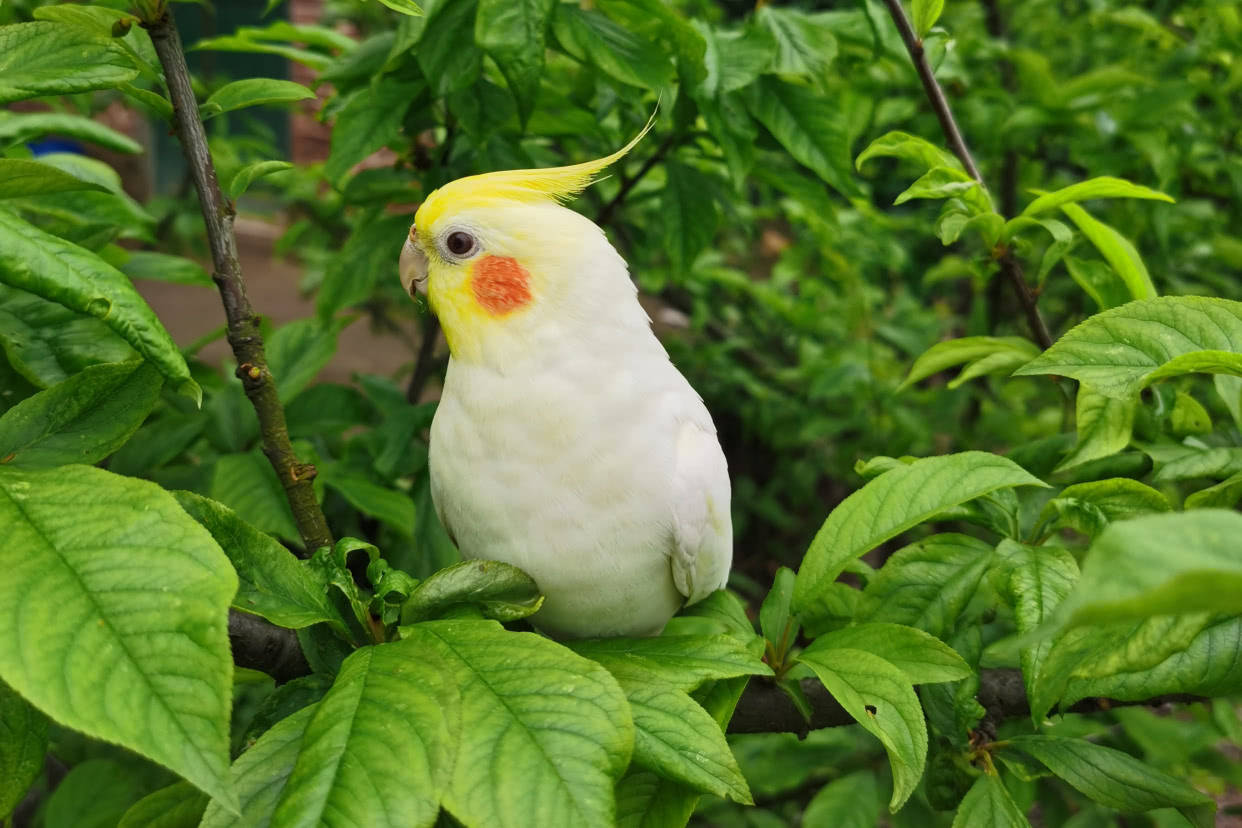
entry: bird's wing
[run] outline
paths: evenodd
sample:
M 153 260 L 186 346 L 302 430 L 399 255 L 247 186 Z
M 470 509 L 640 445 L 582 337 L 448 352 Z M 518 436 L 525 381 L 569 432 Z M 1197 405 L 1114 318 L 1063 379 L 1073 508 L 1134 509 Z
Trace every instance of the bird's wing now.
M 709 418 L 706 425 L 696 419 L 681 422 L 677 441 L 672 504 L 674 546 L 670 559 L 675 587 L 687 598 L 687 604 L 698 601 L 725 585 L 732 557 L 732 531 L 730 509 L 730 486 L 726 461 Z

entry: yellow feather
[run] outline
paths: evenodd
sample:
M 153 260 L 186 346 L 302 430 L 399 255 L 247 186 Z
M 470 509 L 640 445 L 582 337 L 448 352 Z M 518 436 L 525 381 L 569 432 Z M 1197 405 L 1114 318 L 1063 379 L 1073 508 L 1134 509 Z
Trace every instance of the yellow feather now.
M 543 169 L 507 170 L 470 176 L 455 180 L 432 192 L 422 204 L 415 217 L 415 228 L 421 233 L 425 232 L 439 220 L 447 210 L 492 205 L 504 201 L 527 203 L 545 201 L 567 201 L 591 184 L 598 173 L 627 154 L 646 134 L 654 123 L 655 113 L 644 127 L 627 145 L 608 156 L 574 165 Z

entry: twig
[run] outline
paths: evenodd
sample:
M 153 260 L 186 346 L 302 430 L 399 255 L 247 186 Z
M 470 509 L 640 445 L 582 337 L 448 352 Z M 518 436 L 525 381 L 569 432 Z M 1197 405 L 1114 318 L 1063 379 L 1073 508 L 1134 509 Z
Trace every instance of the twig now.
M 438 320 L 434 315 L 428 314 L 422 326 L 422 339 L 419 345 L 414 370 L 407 388 L 406 395 L 408 401 L 412 404 L 417 404 L 424 388 L 433 371 L 435 346 L 438 340 L 440 328 Z
M 239 263 L 233 226 L 234 208 L 222 195 L 195 98 L 181 42 L 172 13 L 161 8 L 157 18 L 144 21 L 162 66 L 172 102 L 174 127 L 197 189 L 214 267 L 213 279 L 218 287 L 227 318 L 227 338 L 238 363 L 237 374 L 256 412 L 260 424 L 263 450 L 282 484 L 307 552 L 332 544 L 332 535 L 313 491 L 314 466 L 299 462 L 293 450 L 275 383 L 268 367 L 258 318 L 249 301 Z
M 962 163 L 967 173 L 982 187 L 986 186 L 954 118 L 948 102 L 927 59 L 923 44 L 914 31 L 900 0 L 885 0 L 886 5 L 906 47 L 950 148 Z M 1025 314 L 1035 340 L 1044 349 L 1051 347 L 1053 340 L 1036 304 L 1036 298 L 1025 280 L 1021 266 L 1008 248 L 999 249 L 997 257 L 1001 272 L 1011 283 Z
M 596 225 L 605 226 L 610 223 L 615 213 L 636 184 L 673 148 L 677 139 L 677 133 L 670 133 L 632 177 L 623 179 L 620 188 L 617 193 L 598 213 L 595 220 Z

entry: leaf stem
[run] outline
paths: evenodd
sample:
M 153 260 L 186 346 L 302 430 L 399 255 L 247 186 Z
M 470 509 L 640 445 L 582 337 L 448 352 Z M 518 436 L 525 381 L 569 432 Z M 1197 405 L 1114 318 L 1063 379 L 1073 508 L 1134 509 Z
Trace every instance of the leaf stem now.
M 227 338 L 238 363 L 237 374 L 260 422 L 263 450 L 283 486 L 305 548 L 309 553 L 334 541 L 313 489 L 314 466 L 299 462 L 292 448 L 282 405 L 266 359 L 259 319 L 249 301 L 239 262 L 233 224 L 235 214 L 233 206 L 222 194 L 195 99 L 182 45 L 172 13 L 158 4 L 158 17 L 144 19 L 144 27 L 148 30 L 163 69 L 173 108 L 173 125 L 196 186 L 214 266 L 213 278 L 219 291 L 227 319 Z
M 978 182 L 980 187 L 987 187 L 963 138 L 944 93 L 937 80 L 927 58 L 922 41 L 916 36 L 900 0 L 884 0 L 886 5 L 906 47 L 950 148 L 962 163 L 967 173 Z M 1035 295 L 1026 281 L 1021 266 L 1008 246 L 998 248 L 996 257 L 1002 274 L 1010 283 L 1022 307 L 1035 340 L 1044 350 L 1052 346 L 1053 339 L 1038 309 Z

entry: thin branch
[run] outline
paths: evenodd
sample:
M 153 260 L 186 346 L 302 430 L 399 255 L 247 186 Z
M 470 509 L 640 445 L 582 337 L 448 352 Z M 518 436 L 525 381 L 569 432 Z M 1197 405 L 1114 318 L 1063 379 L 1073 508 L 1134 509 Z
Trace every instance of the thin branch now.
M 982 187 L 986 186 L 956 122 L 948 102 L 927 59 L 923 44 L 914 31 L 900 0 L 884 0 L 905 45 L 951 150 L 959 158 L 968 174 Z M 1021 266 L 1008 248 L 998 250 L 998 261 L 1002 274 L 1009 280 L 1022 307 L 1035 340 L 1044 350 L 1052 346 L 1053 339 L 1038 309 L 1035 296 L 1026 282 Z
M 615 196 L 600 210 L 595 219 L 595 223 L 601 227 L 609 224 L 617 210 L 635 186 L 674 147 L 677 140 L 677 133 L 670 133 L 632 177 L 623 179 L 620 188 Z
M 428 314 L 424 320 L 422 327 L 422 339 L 419 345 L 414 370 L 407 388 L 406 397 L 411 404 L 417 404 L 424 388 L 431 377 L 435 365 L 434 354 L 440 331 L 438 320 L 434 315 Z
M 332 543 L 332 536 L 311 484 L 316 473 L 315 466 L 299 462 L 293 450 L 287 430 L 285 414 L 267 363 L 258 318 L 248 299 L 239 261 L 233 228 L 234 208 L 221 191 L 192 88 L 181 42 L 171 11 L 160 10 L 159 18 L 145 22 L 162 65 L 174 110 L 173 124 L 197 189 L 214 266 L 213 278 L 219 291 L 227 318 L 227 338 L 238 363 L 237 374 L 260 422 L 263 449 L 283 487 L 307 552 Z

